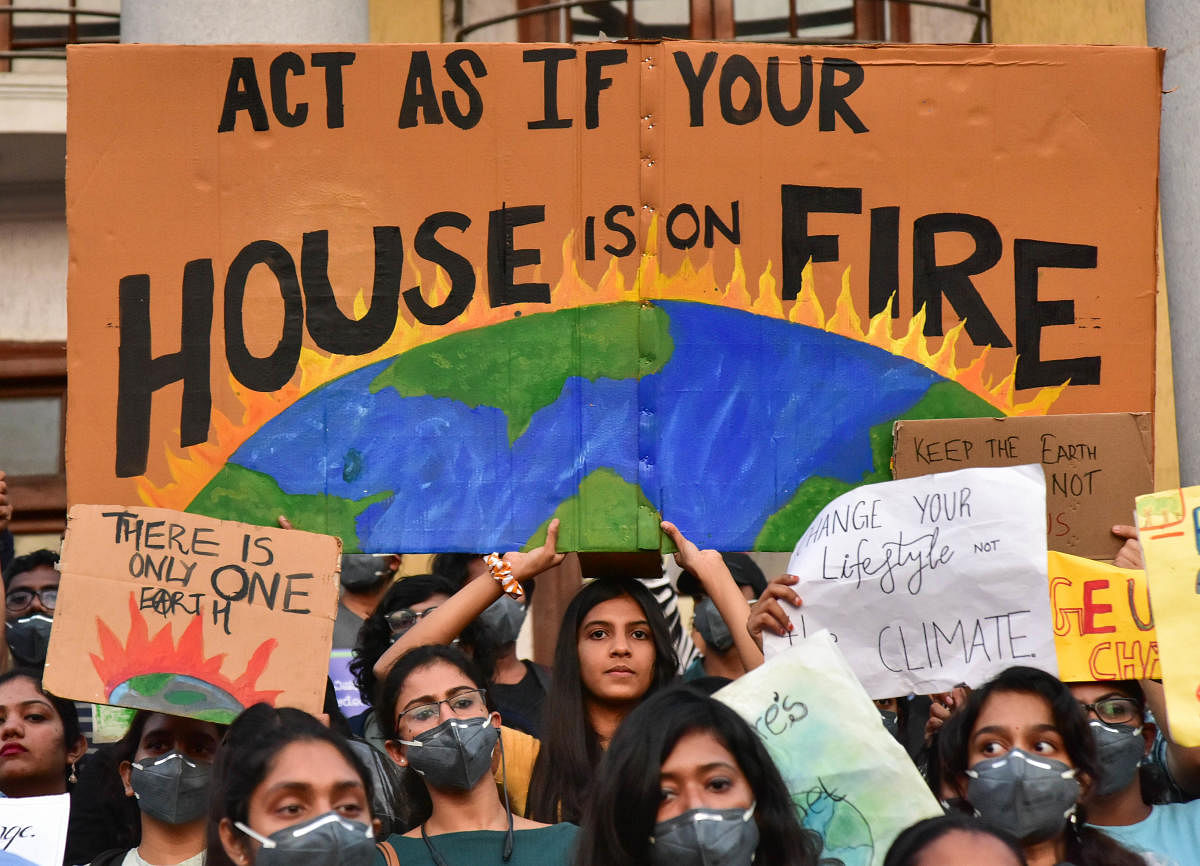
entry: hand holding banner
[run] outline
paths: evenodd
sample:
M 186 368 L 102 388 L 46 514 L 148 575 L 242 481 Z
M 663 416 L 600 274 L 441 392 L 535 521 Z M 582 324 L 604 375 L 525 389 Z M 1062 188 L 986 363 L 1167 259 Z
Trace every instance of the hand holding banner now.
M 322 712 L 337 596 L 340 543 L 335 537 L 230 522 L 162 509 L 81 504 L 70 510 L 60 566 L 62 577 L 44 677 L 47 688 L 61 696 L 87 702 L 139 708 L 227 723 L 245 708 L 259 702 Z
M 856 675 L 873 698 L 944 691 L 961 682 L 980 682 L 1014 664 L 1029 664 L 1057 674 L 1046 585 L 1045 482 L 1040 466 L 979 468 L 864 486 L 839 497 L 824 508 L 797 543 L 787 570 L 801 579 L 795 588 L 805 603 L 796 623 L 798 637 L 820 628 L 829 629 Z

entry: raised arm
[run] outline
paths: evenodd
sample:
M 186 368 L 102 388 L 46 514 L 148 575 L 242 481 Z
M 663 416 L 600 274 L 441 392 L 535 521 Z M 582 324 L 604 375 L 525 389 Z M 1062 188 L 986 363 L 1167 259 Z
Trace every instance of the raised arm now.
M 674 524 L 664 520 L 661 526 L 678 549 L 675 558 L 678 565 L 695 575 L 730 629 L 739 657 L 747 671 L 763 664 L 763 654 L 746 629 L 739 626 L 750 618 L 750 607 L 733 578 L 721 554 L 715 550 L 701 550 L 692 542 L 686 538 Z
M 484 610 L 499 598 L 504 591 L 499 582 L 489 577 L 482 577 L 470 582 L 430 614 L 422 618 L 380 657 L 373 669 L 377 680 L 382 681 L 395 663 L 410 649 L 429 644 L 449 644 Z M 555 518 L 548 526 L 545 544 L 526 553 L 514 552 L 505 554 L 504 558 L 511 566 L 512 576 L 522 583 L 562 561 L 565 555 L 556 551 L 559 521 Z

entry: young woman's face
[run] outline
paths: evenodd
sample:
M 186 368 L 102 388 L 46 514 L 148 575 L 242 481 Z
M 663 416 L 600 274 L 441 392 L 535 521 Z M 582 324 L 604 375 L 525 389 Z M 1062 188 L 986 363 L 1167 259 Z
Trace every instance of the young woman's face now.
M 214 723 L 159 713 L 154 713 L 147 718 L 133 760 L 140 761 L 157 758 L 174 750 L 194 761 L 211 762 L 220 740 L 220 732 Z
M 477 718 L 489 715 L 484 697 L 475 683 L 457 666 L 443 660 L 438 660 L 415 669 L 407 676 L 399 692 L 394 710 L 395 731 L 398 738 L 410 740 L 451 718 Z M 397 751 L 394 757 L 399 757 L 403 752 Z
M 40 793 L 62 793 L 66 791 L 66 768 L 68 761 L 81 757 L 82 749 L 75 743 L 69 752 L 64 740 L 64 730 L 61 718 L 49 700 L 39 692 L 32 681 L 24 677 L 16 677 L 0 686 L 0 790 L 8 796 L 27 796 Z
M 655 822 L 661 822 L 698 808 L 721 809 L 747 809 L 754 801 L 754 794 L 736 759 L 718 738 L 708 731 L 691 731 L 682 736 L 662 765 L 660 773 L 661 800 Z
M 370 824 L 371 818 L 365 787 L 356 770 L 331 743 L 318 740 L 304 740 L 291 743 L 280 751 L 270 765 L 269 770 L 252 794 L 249 805 L 247 825 L 264 837 L 291 826 L 309 821 L 329 812 L 335 812 L 345 818 Z M 257 849 L 258 843 L 250 840 L 249 847 Z
M 625 703 L 638 701 L 647 693 L 653 680 L 656 651 L 650 626 L 643 610 L 631 597 L 623 595 L 595 605 L 586 615 L 577 635 L 577 649 L 582 681 L 586 692 L 594 699 L 603 703 Z
M 1042 696 L 1021 692 L 993 692 L 984 703 L 973 728 L 968 746 L 967 766 L 973 766 L 982 760 L 1001 757 L 1017 747 L 1031 754 L 1060 761 L 1070 766 L 1075 766 L 1065 747 L 1064 738 L 1056 726 L 1049 703 Z

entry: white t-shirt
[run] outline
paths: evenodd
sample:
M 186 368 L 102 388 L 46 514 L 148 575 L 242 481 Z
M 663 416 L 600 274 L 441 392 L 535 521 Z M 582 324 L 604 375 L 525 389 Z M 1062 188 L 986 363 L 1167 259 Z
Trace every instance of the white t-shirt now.
M 1154 805 L 1148 818 L 1132 825 L 1118 826 L 1092 825 L 1110 836 L 1132 851 L 1142 854 L 1150 866 L 1200 866 L 1200 800 L 1187 803 Z
M 151 864 L 141 858 L 136 848 L 130 850 L 122 862 L 122 866 L 167 866 L 167 864 Z M 204 866 L 206 859 L 206 851 L 201 852 L 177 864 L 170 864 L 170 866 Z

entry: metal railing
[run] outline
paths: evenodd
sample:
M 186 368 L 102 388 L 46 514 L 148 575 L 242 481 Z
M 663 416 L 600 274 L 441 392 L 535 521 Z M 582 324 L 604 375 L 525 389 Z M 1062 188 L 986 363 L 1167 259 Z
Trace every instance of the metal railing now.
M 119 29 L 120 13 L 78 7 L 75 0 L 71 0 L 68 6 L 40 6 L 10 5 L 4 0 L 0 0 L 0 70 L 8 70 L 12 60 L 28 59 L 65 60 L 68 44 L 111 43 L 119 42 Z M 62 23 L 41 21 L 22 21 L 27 16 L 53 16 L 64 19 Z
M 472 33 L 496 25 L 587 7 L 592 19 L 571 18 L 568 23 L 572 31 L 567 38 L 576 36 L 618 38 L 687 38 L 691 32 L 691 21 L 648 25 L 638 20 L 635 13 L 635 0 L 553 0 L 459 26 L 455 34 L 455 41 L 462 41 Z M 738 20 L 735 15 L 732 23 L 738 38 L 753 38 L 757 36 L 772 36 L 766 41 L 829 44 L 874 42 L 880 40 L 859 34 L 849 37 L 835 37 L 806 34 L 807 29 L 835 26 L 856 26 L 861 8 L 882 7 L 885 0 L 854 0 L 843 8 L 805 12 L 798 9 L 798 0 L 787 0 L 787 12 L 775 18 Z M 954 12 L 976 19 L 971 42 L 990 42 L 990 0 L 888 0 L 891 4 L 935 8 Z M 454 20 L 461 24 L 463 17 L 463 6 L 470 0 L 455 0 Z M 785 38 L 775 35 L 787 32 Z

